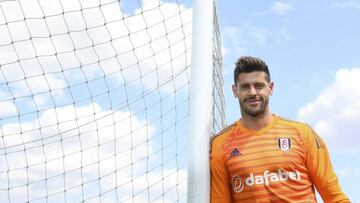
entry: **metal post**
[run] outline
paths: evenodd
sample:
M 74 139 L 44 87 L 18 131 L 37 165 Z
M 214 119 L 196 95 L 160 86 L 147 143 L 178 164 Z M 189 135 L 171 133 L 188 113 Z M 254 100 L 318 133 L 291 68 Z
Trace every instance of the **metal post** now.
M 210 201 L 210 180 L 209 157 L 209 138 L 211 134 L 212 124 L 212 106 L 213 102 L 212 93 L 212 72 L 212 46 L 214 1 L 212 0 L 193 0 L 192 43 L 192 59 L 190 91 L 190 120 L 189 151 L 188 149 L 189 156 L 188 177 L 187 199 L 189 203 L 205 203 Z

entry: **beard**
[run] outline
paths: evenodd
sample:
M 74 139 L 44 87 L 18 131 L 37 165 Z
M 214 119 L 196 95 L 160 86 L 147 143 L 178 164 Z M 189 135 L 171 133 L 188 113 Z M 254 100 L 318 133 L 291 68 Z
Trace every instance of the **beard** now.
M 239 99 L 239 102 L 242 114 L 246 114 L 252 117 L 257 118 L 261 117 L 265 112 L 268 106 L 269 100 L 269 98 L 267 97 L 250 97 L 243 99 Z M 255 101 L 259 104 L 253 105 L 250 102 L 252 101 Z

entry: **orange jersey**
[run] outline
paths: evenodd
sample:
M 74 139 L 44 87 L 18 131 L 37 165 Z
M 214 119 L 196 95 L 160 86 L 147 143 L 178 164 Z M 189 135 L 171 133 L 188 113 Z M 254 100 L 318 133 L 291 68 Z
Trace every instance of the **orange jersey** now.
M 250 202 L 316 202 L 314 185 L 325 202 L 350 202 L 341 189 L 337 177 L 333 171 L 326 146 L 322 140 L 308 125 L 297 122 L 287 120 L 280 117 L 274 116 L 273 122 L 269 126 L 257 131 L 250 130 L 245 128 L 240 121 L 235 123 L 217 135 L 213 136 L 211 140 L 211 203 Z

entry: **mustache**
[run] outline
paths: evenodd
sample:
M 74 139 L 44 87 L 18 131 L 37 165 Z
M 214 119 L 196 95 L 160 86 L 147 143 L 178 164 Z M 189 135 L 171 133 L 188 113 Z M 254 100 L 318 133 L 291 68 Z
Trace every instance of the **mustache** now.
M 253 97 L 249 97 L 244 99 L 245 102 L 252 101 L 262 101 L 265 99 L 263 97 L 259 97 L 255 96 Z

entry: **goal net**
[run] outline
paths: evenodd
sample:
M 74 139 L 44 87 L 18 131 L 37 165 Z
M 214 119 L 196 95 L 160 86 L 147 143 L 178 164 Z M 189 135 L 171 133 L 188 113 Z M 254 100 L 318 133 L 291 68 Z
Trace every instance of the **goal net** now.
M 186 202 L 187 145 L 189 120 L 189 91 L 191 60 L 192 12 L 190 2 L 151 0 L 2 0 L 0 4 L 0 194 L 1 202 L 149 202 Z M 225 125 L 221 55 L 218 34 L 213 36 L 214 58 L 213 80 L 216 85 L 213 91 L 214 104 L 213 111 L 213 133 Z

